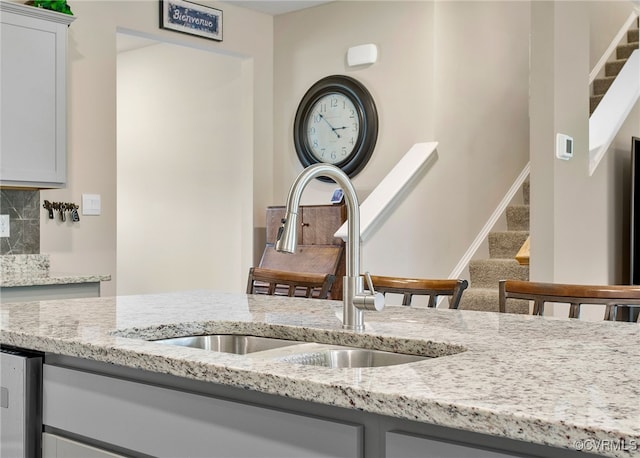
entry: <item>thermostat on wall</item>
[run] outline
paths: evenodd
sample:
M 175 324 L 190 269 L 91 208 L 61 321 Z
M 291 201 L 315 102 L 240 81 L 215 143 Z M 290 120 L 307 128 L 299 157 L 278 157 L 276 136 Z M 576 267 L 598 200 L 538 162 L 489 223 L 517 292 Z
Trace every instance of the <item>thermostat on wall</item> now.
M 573 156 L 573 138 L 567 135 L 558 133 L 556 140 L 556 157 L 560 159 L 567 160 L 571 159 Z

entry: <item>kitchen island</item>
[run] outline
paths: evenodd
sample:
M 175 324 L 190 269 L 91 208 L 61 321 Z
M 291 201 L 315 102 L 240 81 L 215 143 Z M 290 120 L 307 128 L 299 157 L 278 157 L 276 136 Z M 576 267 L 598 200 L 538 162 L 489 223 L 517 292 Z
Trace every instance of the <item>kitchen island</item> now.
M 225 293 L 202 290 L 162 294 L 2 304 L 0 344 L 44 352 L 44 429 L 117 451 L 156 454 L 155 449 L 137 449 L 128 439 L 161 443 L 168 429 L 151 431 L 145 440 L 145 425 L 133 420 L 146 412 L 169 425 L 192 425 L 184 417 L 194 416 L 208 424 L 208 412 L 238 413 L 240 419 L 202 431 L 222 429 L 214 443 L 221 444 L 225 436 L 235 438 L 236 429 L 249 428 L 242 437 L 256 437 L 257 456 L 270 456 L 264 445 L 284 437 L 312 432 L 318 440 L 307 449 L 297 436 L 298 456 L 413 456 L 429 456 L 428 450 L 440 450 L 436 456 L 502 457 L 507 456 L 584 456 L 584 452 L 613 457 L 640 457 L 640 326 L 635 323 L 585 321 L 481 312 L 389 306 L 381 312 L 366 312 L 364 333 L 341 330 L 342 302 Z M 153 339 L 214 333 L 245 334 L 369 348 L 430 356 L 422 361 L 394 366 L 338 369 L 297 364 L 287 361 L 162 344 Z M 207 434 L 197 433 L 195 440 L 186 430 L 187 442 L 208 441 Z M 166 399 L 177 393 L 174 404 L 154 404 L 153 399 Z M 114 422 L 109 410 L 128 409 Z M 249 419 L 267 419 L 257 425 L 245 426 Z M 234 451 L 226 451 L 208 456 L 232 456 Z M 165 456 L 179 456 L 164 447 Z M 346 444 L 340 453 L 331 448 Z M 181 412 L 179 405 L 194 406 Z M 247 456 L 246 448 L 235 456 Z

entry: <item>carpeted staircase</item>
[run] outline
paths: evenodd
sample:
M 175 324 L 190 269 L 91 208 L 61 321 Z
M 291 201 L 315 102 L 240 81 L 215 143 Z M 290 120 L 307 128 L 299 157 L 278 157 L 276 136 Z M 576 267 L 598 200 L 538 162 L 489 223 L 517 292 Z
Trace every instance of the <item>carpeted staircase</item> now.
M 514 258 L 529 235 L 529 179 L 523 184 L 523 205 L 512 205 L 506 209 L 507 231 L 491 232 L 488 237 L 490 259 L 472 260 L 469 264 L 469 286 L 463 293 L 460 303 L 459 308 L 463 310 L 492 311 L 499 312 L 498 281 L 504 279 L 529 280 L 529 266 L 519 264 Z M 617 47 L 614 60 L 607 62 L 605 66 L 605 76 L 594 81 L 593 86 L 593 94 L 590 98 L 590 114 L 593 112 L 633 51 L 639 48 L 639 31 L 637 27 L 627 31 L 627 43 L 621 44 Z M 514 313 L 529 313 L 529 301 L 509 300 L 507 307 L 507 312 Z
M 639 48 L 639 30 L 636 28 L 627 31 L 627 43 L 619 45 L 616 50 L 615 60 L 608 61 L 605 65 L 605 76 L 601 78 L 596 78 L 593 83 L 593 94 L 590 98 L 590 113 L 592 114 L 595 109 L 633 51 Z
M 523 186 L 523 204 L 510 206 L 506 208 L 507 231 L 491 232 L 488 237 L 489 249 L 489 259 L 473 260 L 469 263 L 469 286 L 463 293 L 459 308 L 465 310 L 498 311 L 498 280 L 505 279 L 529 280 L 529 266 L 519 264 L 514 258 L 529 235 L 529 180 L 526 180 Z M 529 313 L 529 305 L 527 301 L 515 301 L 509 301 L 507 312 L 516 313 Z

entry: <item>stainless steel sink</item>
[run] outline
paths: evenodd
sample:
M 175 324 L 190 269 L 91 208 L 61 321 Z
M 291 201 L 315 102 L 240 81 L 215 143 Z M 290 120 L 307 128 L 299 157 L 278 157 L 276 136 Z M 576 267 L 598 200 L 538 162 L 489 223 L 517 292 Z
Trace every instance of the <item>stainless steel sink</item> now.
M 155 340 L 154 342 L 173 345 L 203 349 L 212 351 L 239 354 L 245 354 L 263 351 L 293 345 L 304 343 L 297 341 L 273 338 L 245 335 L 221 334 L 183 337 Z
M 429 359 L 429 357 L 420 356 L 395 353 L 377 350 L 354 348 L 339 348 L 293 354 L 277 359 L 279 360 L 298 364 L 320 366 L 331 368 L 358 368 L 388 366 L 409 363 Z
M 320 366 L 330 368 L 359 368 L 389 366 L 421 361 L 431 357 L 411 355 L 353 347 L 333 345 L 248 335 L 220 334 L 191 336 L 161 339 L 153 341 L 159 343 L 241 355 L 254 354 L 250 357 L 298 364 Z

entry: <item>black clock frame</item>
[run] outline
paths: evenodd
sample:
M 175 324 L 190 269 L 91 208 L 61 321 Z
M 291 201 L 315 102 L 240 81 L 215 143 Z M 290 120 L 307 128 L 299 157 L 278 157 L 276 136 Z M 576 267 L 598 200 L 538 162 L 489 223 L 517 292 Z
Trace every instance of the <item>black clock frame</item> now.
M 305 167 L 322 162 L 313 155 L 306 133 L 306 122 L 313 106 L 317 100 L 331 93 L 339 93 L 344 95 L 352 101 L 356 109 L 359 120 L 360 130 L 354 147 L 350 155 L 344 160 L 334 165 L 344 171 L 350 178 L 356 175 L 365 167 L 372 155 L 377 140 L 378 130 L 378 118 L 376 106 L 372 96 L 365 86 L 355 79 L 345 75 L 332 75 L 323 78 L 310 87 L 301 100 L 296 113 L 293 132 L 295 149 L 301 164 Z M 331 178 L 320 176 L 318 180 L 332 182 Z

